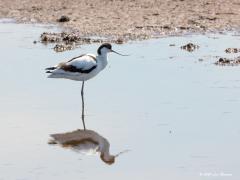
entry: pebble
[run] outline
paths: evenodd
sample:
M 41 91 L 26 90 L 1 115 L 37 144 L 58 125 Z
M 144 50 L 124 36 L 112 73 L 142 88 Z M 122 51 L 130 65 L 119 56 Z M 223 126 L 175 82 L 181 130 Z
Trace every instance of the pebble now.
M 56 20 L 59 22 L 66 22 L 70 21 L 70 18 L 67 16 L 64 15 L 62 16 L 58 19 Z

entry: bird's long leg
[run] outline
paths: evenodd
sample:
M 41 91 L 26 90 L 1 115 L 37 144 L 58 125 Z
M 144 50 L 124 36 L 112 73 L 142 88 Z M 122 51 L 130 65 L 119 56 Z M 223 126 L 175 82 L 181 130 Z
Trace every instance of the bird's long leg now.
M 84 118 L 85 117 L 84 112 L 84 80 L 82 83 L 81 95 L 82 99 L 82 119 L 84 130 L 86 130 Z

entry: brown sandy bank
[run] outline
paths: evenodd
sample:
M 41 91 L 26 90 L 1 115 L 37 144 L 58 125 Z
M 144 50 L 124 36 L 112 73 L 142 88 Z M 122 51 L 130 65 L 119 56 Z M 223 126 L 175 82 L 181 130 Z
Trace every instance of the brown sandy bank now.
M 78 31 L 84 36 L 106 36 L 114 38 L 133 39 L 143 39 L 163 35 L 177 34 L 187 32 L 194 32 L 217 31 L 239 29 L 240 25 L 240 0 L 10 0 L 0 0 L 0 17 L 4 18 L 7 17 L 14 18 L 22 22 L 38 22 L 58 24 L 69 29 Z M 56 21 L 63 15 L 70 17 L 70 21 L 62 23 Z

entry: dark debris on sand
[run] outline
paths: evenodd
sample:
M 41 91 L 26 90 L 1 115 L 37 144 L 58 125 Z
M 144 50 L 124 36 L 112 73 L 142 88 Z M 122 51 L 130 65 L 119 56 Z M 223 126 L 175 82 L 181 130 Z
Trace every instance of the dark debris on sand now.
M 100 39 L 94 39 L 85 37 L 81 37 L 78 33 L 71 32 L 71 33 L 66 32 L 54 33 L 45 32 L 41 34 L 40 38 L 42 43 L 55 43 L 62 42 L 69 43 L 73 43 L 73 42 L 82 44 L 98 42 L 100 43 L 104 40 Z
M 83 37 L 77 32 L 61 32 L 57 33 L 45 32 L 41 34 L 40 38 L 40 42 L 44 44 L 52 43 L 56 45 L 54 47 L 53 49 L 57 52 L 62 52 L 67 50 L 71 50 L 84 44 L 100 43 L 109 42 L 118 44 L 122 44 L 127 41 L 126 40 L 122 38 L 118 38 L 114 40 L 103 39 L 97 38 L 87 37 Z
M 60 42 L 62 39 L 61 35 L 58 33 L 49 33 L 45 32 L 41 34 L 40 38 L 42 43 L 53 43 Z
M 73 44 L 59 44 L 59 43 L 55 45 L 53 49 L 57 52 L 61 52 L 74 49 L 75 45 Z
M 188 43 L 188 44 L 181 46 L 181 49 L 185 50 L 189 52 L 193 52 L 195 50 L 199 48 L 199 46 L 192 43 Z
M 240 56 L 237 57 L 233 59 L 223 58 L 219 58 L 217 62 L 215 62 L 215 65 L 226 66 L 235 66 L 240 65 Z
M 64 15 L 62 16 L 58 19 L 57 18 L 57 22 L 66 22 L 70 21 L 70 18 L 67 16 Z
M 239 53 L 240 52 L 240 48 L 228 48 L 224 51 L 227 53 Z

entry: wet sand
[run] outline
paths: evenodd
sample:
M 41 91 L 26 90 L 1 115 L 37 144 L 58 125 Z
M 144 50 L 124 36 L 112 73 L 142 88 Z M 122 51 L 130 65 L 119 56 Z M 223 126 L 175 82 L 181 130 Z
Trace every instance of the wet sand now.
M 58 24 L 62 27 L 72 30 L 77 30 L 82 36 L 106 36 L 114 38 L 121 38 L 125 40 L 147 39 L 153 37 L 175 34 L 181 34 L 191 32 L 205 32 L 207 31 L 216 32 L 227 30 L 238 30 L 240 25 L 240 0 L 205 0 L 201 1 L 195 0 L 83 0 L 79 1 L 75 0 L 70 1 L 64 0 L 48 0 L 44 1 L 38 0 L 15 0 L 11 1 L 5 0 L 0 0 L 0 17 L 3 18 L 9 17 L 21 22 L 36 22 Z M 67 16 L 70 20 L 66 22 L 56 22 L 63 15 Z

